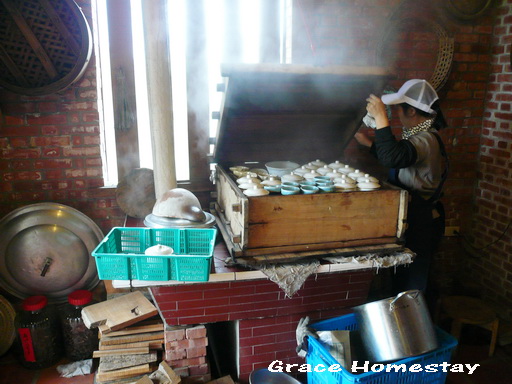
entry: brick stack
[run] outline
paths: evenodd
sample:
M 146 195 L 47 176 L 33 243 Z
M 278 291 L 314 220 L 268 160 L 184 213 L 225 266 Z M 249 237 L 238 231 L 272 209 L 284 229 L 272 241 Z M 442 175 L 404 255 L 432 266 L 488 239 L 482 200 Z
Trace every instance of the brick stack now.
M 173 369 L 178 374 L 182 377 L 187 384 L 205 383 L 211 380 L 210 368 L 206 356 L 206 349 L 208 342 L 206 329 L 203 324 L 198 326 L 182 327 L 168 327 L 164 333 L 165 347 L 165 360 Z

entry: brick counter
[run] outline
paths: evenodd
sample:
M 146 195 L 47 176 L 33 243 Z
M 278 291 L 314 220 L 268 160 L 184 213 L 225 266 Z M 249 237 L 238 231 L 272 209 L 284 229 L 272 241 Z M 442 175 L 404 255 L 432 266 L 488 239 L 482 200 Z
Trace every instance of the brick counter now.
M 299 319 L 308 315 L 312 321 L 339 316 L 348 313 L 351 307 L 365 303 L 373 276 L 372 270 L 362 270 L 316 274 L 310 276 L 299 291 L 291 298 L 287 297 L 277 284 L 267 279 L 254 279 L 242 281 L 213 282 L 150 287 L 150 291 L 162 317 L 168 327 L 214 323 L 224 321 L 239 321 L 239 379 L 241 383 L 247 383 L 249 374 L 255 369 L 266 367 L 274 360 L 280 360 L 286 363 L 299 363 L 305 361 L 298 357 L 295 351 L 296 346 L 295 331 Z M 172 367 L 174 361 L 169 361 Z

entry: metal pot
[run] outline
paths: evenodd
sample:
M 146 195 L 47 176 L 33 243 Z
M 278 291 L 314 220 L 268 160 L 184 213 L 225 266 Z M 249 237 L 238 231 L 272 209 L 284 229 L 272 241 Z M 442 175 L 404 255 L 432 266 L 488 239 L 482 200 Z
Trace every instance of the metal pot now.
M 360 331 L 363 344 L 370 360 L 376 362 L 382 362 L 401 359 L 426 353 L 438 348 L 439 345 L 434 327 L 425 302 L 422 292 L 418 290 L 409 290 L 401 293 L 394 297 L 361 305 L 354 308 L 354 312 Z

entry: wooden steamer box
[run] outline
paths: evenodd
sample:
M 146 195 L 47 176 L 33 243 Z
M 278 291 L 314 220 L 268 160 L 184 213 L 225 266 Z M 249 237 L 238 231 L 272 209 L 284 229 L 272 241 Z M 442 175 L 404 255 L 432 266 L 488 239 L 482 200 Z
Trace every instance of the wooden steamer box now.
M 322 253 L 336 253 L 336 249 L 358 247 L 389 248 L 390 244 L 399 244 L 405 228 L 404 222 L 407 206 L 407 192 L 384 183 L 379 190 L 290 195 L 273 194 L 257 197 L 247 197 L 238 187 L 228 167 L 245 164 L 251 168 L 265 168 L 266 161 L 289 160 L 301 165 L 319 158 L 327 163 L 337 160 L 350 164 L 350 159 L 343 159 L 343 150 L 359 127 L 366 112 L 366 99 L 370 93 L 380 94 L 389 76 L 381 67 L 316 67 L 289 65 L 236 65 L 223 67 L 224 91 L 218 132 L 214 150 L 216 198 L 211 208 L 232 257 L 284 254 L 315 255 Z

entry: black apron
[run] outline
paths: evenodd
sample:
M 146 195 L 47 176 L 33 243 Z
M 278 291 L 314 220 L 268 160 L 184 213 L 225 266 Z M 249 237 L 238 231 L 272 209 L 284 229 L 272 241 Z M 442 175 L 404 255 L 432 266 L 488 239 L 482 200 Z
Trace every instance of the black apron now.
M 390 182 L 404 189 L 408 190 L 411 197 L 408 205 L 407 222 L 408 225 L 405 234 L 405 246 L 416 254 L 415 260 L 407 270 L 403 272 L 408 274 L 397 279 L 395 291 L 399 292 L 409 289 L 425 289 L 427 282 L 429 266 L 433 255 L 436 250 L 445 231 L 445 214 L 444 207 L 439 199 L 442 197 L 442 188 L 447 177 L 449 165 L 448 161 L 448 157 L 441 139 L 436 133 L 433 133 L 439 143 L 441 154 L 445 160 L 445 169 L 443 172 L 441 180 L 434 194 L 428 199 L 423 198 L 417 191 L 412 191 L 401 184 L 398 180 L 398 170 L 393 169 L 390 173 Z

